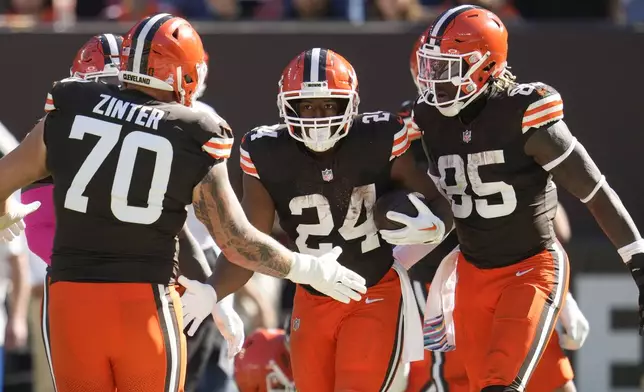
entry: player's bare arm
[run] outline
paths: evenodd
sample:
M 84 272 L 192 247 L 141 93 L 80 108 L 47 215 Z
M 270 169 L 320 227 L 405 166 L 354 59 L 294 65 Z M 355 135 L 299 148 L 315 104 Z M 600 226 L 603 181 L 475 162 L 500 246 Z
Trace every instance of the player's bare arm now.
M 640 234 L 628 212 L 615 192 L 609 187 L 600 171 L 581 143 L 574 138 L 563 121 L 559 121 L 546 128 L 535 132 L 528 140 L 525 145 L 525 152 L 552 174 L 555 182 L 563 187 L 586 204 L 602 229 L 617 248 L 621 248 L 641 239 Z
M 585 203 L 606 235 L 617 248 L 620 255 L 630 270 L 639 290 L 640 335 L 644 334 L 644 241 L 628 212 L 617 195 L 606 182 L 605 178 L 582 145 L 572 135 L 563 121 L 558 121 L 547 128 L 536 131 L 528 140 L 525 146 L 525 152 L 534 157 L 535 161 L 541 165 L 553 175 L 555 182 L 562 186 Z
M 275 206 L 268 192 L 259 179 L 248 175 L 243 175 L 243 190 L 242 207 L 250 223 L 257 229 L 267 235 L 271 233 L 275 216 Z M 253 275 L 253 272 L 238 265 L 230 262 L 222 252 L 219 256 L 216 263 L 215 270 L 211 279 L 212 284 L 218 294 L 219 300 L 236 291 L 245 285 Z
M 184 225 L 178 235 L 179 249 L 179 266 L 181 273 L 187 277 L 201 282 L 205 282 L 212 272 L 204 254 L 197 241 L 189 230 L 187 225 Z
M 248 269 L 276 277 L 283 278 L 289 273 L 293 258 L 293 253 L 269 236 L 256 229 L 248 220 L 230 184 L 225 163 L 213 166 L 193 192 L 193 204 L 197 218 L 206 226 L 227 259 L 232 262 Z
M 418 167 L 411 151 L 408 151 L 395 160 L 392 166 L 391 175 L 392 179 L 398 183 L 404 188 L 412 191 L 421 193 L 425 198 L 432 212 L 444 222 L 446 233 L 450 231 L 453 225 L 453 218 L 450 204 L 445 197 L 443 197 L 430 177 L 422 170 Z
M 43 137 L 44 131 L 45 119 L 36 124 L 32 130 L 19 145 L 19 146 L 0 160 L 0 190 L 0 208 L 0 216 L 6 214 L 6 201 L 13 193 L 21 188 L 49 175 L 49 172 L 46 166 L 46 148 Z

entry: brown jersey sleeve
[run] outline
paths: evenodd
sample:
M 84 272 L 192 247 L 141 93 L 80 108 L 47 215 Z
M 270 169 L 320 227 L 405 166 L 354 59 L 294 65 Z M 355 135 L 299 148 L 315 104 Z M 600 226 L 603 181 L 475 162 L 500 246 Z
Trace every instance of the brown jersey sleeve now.
M 201 149 L 214 159 L 217 164 L 230 157 L 234 140 L 233 133 L 227 122 L 213 111 L 209 111 L 203 110 L 203 115 L 198 123 L 198 127 L 194 130 L 192 135 L 201 145 Z
M 45 112 L 48 113 L 55 110 L 65 108 L 73 98 L 78 99 L 78 96 L 81 92 L 82 86 L 90 82 L 83 79 L 71 77 L 54 82 L 51 89 L 47 95 L 44 107 Z
M 522 131 L 524 134 L 532 129 L 536 129 L 547 126 L 564 118 L 563 100 L 560 94 L 552 87 L 542 83 L 531 83 L 527 84 L 522 84 L 518 85 L 509 92 L 510 95 L 526 95 L 526 106 L 522 119 Z

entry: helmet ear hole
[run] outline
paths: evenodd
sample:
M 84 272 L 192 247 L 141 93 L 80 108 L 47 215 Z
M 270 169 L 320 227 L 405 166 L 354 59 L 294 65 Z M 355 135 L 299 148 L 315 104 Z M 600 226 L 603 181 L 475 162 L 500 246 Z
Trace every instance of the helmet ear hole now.
M 174 30 L 172 34 L 173 38 L 177 39 L 178 41 L 179 34 L 179 30 L 178 28 Z

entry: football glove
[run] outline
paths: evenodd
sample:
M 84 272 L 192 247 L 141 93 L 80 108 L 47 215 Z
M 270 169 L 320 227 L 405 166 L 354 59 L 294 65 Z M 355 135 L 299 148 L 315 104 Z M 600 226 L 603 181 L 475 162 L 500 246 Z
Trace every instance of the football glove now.
M 300 284 L 308 284 L 318 291 L 340 302 L 348 304 L 352 300 L 357 301 L 361 300 L 361 294 L 366 293 L 366 280 L 361 276 L 338 263 L 337 259 L 343 250 L 339 247 L 334 247 L 331 251 L 319 257 L 298 253 L 294 253 L 295 257 L 292 264 L 289 272 L 285 278 Z
M 180 276 L 177 281 L 186 289 L 181 298 L 183 313 L 183 321 L 184 329 L 191 321 L 192 324 L 187 332 L 188 336 L 193 336 L 204 319 L 215 312 L 215 306 L 217 302 L 217 295 L 213 287 L 210 285 L 186 278 L 185 276 Z
M 388 219 L 405 225 L 406 227 L 394 230 L 380 230 L 379 232 L 384 240 L 393 245 L 431 244 L 441 242 L 445 233 L 445 226 L 441 219 L 434 215 L 424 202 L 420 200 L 416 194 L 410 193 L 408 197 L 419 213 L 414 217 L 394 211 L 388 211 L 386 215 Z
M 5 243 L 10 242 L 21 234 L 25 228 L 25 224 L 23 220 L 24 217 L 35 211 L 40 207 L 41 203 L 36 201 L 26 205 L 18 202 L 8 201 L 8 210 L 6 214 L 0 217 L 0 243 Z
M 581 311 L 572 295 L 568 292 L 565 305 L 561 311 L 559 318 L 564 329 L 565 333 L 560 335 L 560 346 L 567 350 L 577 350 L 582 347 L 589 333 L 589 323 Z
M 216 304 L 213 313 L 212 312 L 217 327 L 227 343 L 228 358 L 231 359 L 241 351 L 245 339 L 244 326 L 243 322 L 237 312 L 234 310 L 232 301 L 228 301 L 222 300 L 220 303 Z

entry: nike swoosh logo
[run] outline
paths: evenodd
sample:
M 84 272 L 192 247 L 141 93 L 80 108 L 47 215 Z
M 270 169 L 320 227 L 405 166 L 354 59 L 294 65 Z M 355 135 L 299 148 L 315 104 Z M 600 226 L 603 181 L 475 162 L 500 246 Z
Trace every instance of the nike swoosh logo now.
M 522 276 L 531 271 L 535 269 L 533 268 L 528 269 L 523 271 L 518 271 L 516 272 L 516 276 L 518 277 Z
M 437 230 L 437 228 L 436 224 L 434 224 L 430 227 L 429 227 L 421 229 L 421 231 L 433 231 Z
M 365 301 L 366 304 L 374 303 L 375 302 L 382 301 L 385 299 L 381 298 L 366 298 Z

